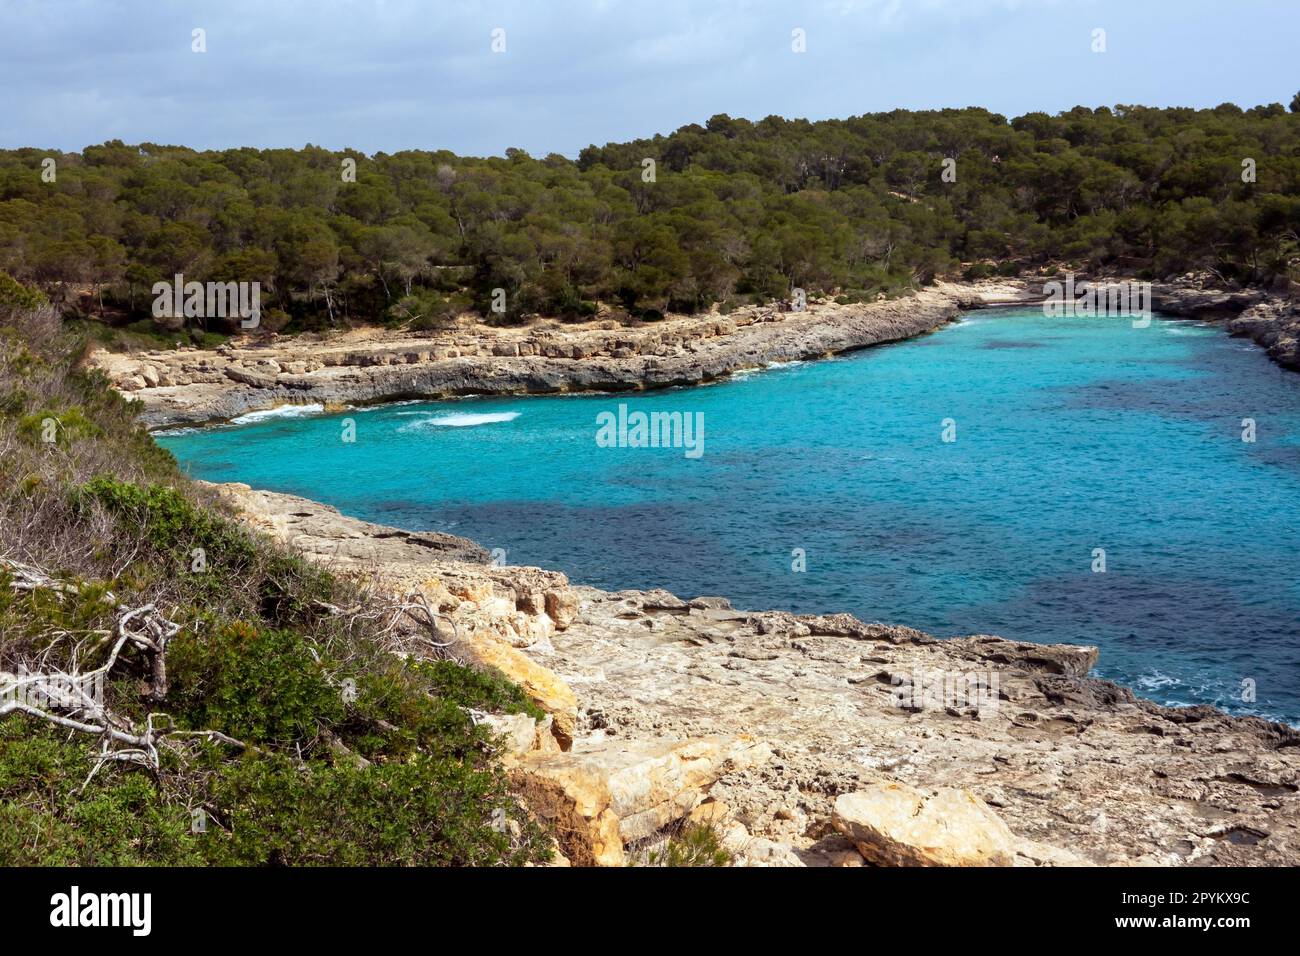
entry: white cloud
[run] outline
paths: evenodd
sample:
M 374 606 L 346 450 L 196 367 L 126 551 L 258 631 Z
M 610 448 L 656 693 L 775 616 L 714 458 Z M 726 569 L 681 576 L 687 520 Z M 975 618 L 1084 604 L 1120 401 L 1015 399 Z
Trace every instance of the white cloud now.
M 197 145 L 351 145 L 366 149 L 449 148 L 472 153 L 499 152 L 509 145 L 573 154 L 585 144 L 661 132 L 723 112 L 757 118 L 773 113 L 821 118 L 878 110 L 980 104 L 1004 113 L 1067 108 L 1075 103 L 1273 101 L 1294 93 L 1289 46 L 1300 12 L 1268 7 L 1271 30 L 1259 31 L 1247 0 L 1228 10 L 1209 0 L 1182 0 L 1175 19 L 1153 4 L 1100 0 L 1082 5 L 1043 0 L 827 0 L 802 6 L 771 0 L 437 0 L 9 0 L 0 6 L 0 87 L 6 91 L 6 108 L 0 112 L 0 144 L 76 148 L 109 138 Z M 1106 24 L 1113 53 L 1086 57 L 1087 30 Z M 208 30 L 208 54 L 190 53 L 190 29 Z M 807 30 L 808 52 L 796 57 L 789 48 L 794 26 Z M 490 30 L 507 29 L 508 53 L 492 55 Z M 1206 70 L 1198 50 L 1211 53 L 1224 70 Z

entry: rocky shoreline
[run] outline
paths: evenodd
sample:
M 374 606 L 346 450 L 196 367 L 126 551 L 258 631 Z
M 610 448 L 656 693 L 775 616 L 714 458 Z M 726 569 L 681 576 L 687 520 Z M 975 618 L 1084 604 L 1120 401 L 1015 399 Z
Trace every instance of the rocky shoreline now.
M 313 404 L 331 408 L 409 399 L 435 399 L 471 395 L 544 394 L 590 391 L 615 392 L 702 384 L 770 364 L 815 359 L 934 332 L 970 309 L 1041 302 L 1041 287 L 1019 279 L 969 284 L 939 283 L 905 298 L 851 305 L 812 301 L 805 312 L 784 311 L 774 306 L 741 308 L 727 315 L 679 316 L 630 328 L 606 321 L 571 324 L 543 321 L 515 329 L 468 324 L 440 333 L 410 333 L 365 329 L 320 336 L 238 340 L 211 351 L 189 348 L 129 354 L 97 350 L 90 358 L 120 391 L 142 404 L 142 419 L 151 428 L 224 421 L 277 406 Z M 1222 292 L 1191 282 L 1153 287 L 1153 307 L 1165 315 L 1224 322 L 1228 332 L 1258 341 L 1279 364 L 1300 370 L 1300 304 L 1262 291 Z
M 127 355 L 98 350 L 91 359 L 125 395 L 142 403 L 142 419 L 152 428 L 228 420 L 247 413 L 288 404 L 316 404 L 332 407 L 419 398 L 432 399 L 481 394 L 550 394 L 587 391 L 614 392 L 701 384 L 770 364 L 819 358 L 932 332 L 956 318 L 964 309 L 1026 300 L 1026 292 L 1016 284 L 984 284 L 977 286 L 938 285 L 906 298 L 866 304 L 810 303 L 806 312 L 792 312 L 773 307 L 739 309 L 728 315 L 679 316 L 630 328 L 603 321 L 570 325 L 547 321 L 520 328 L 497 328 L 475 324 L 435 334 L 366 330 L 224 346 L 212 352 L 186 348 Z
M 1094 647 L 1036 645 L 983 635 L 941 641 L 908 627 L 861 622 L 846 614 L 813 616 L 735 610 L 722 598 L 681 599 L 664 591 L 600 592 L 545 569 L 492 566 L 484 549 L 464 538 L 368 525 L 318 503 L 232 484 L 214 487 L 244 519 L 309 557 L 398 593 L 418 592 L 456 623 L 457 656 L 506 673 L 543 709 L 547 718 L 477 714 L 503 736 L 513 786 L 534 812 L 555 825 L 564 859 L 578 865 L 621 865 L 688 820 L 712 823 L 739 864 L 752 865 L 1296 865 L 1300 857 L 1300 731 L 1256 718 L 1233 718 L 1211 707 L 1165 708 L 1088 674 L 1098 658 Z M 815 358 L 934 331 L 968 308 L 1039 302 L 1025 282 L 934 287 L 907 299 L 850 306 L 814 302 L 806 313 L 753 308 L 727 316 L 678 317 L 635 329 L 543 324 L 520 329 L 462 328 L 434 336 L 373 332 L 131 356 L 98 353 L 93 359 L 119 388 L 144 404 L 144 420 L 153 427 L 221 420 L 287 403 L 334 406 L 408 398 L 624 390 L 698 384 L 771 363 Z M 1229 332 L 1253 337 L 1281 364 L 1300 369 L 1300 319 L 1292 302 L 1258 292 L 1213 292 L 1193 284 L 1157 287 L 1152 305 L 1164 314 L 1224 323 Z M 983 687 L 974 699 L 960 688 Z
M 484 550 L 466 539 L 368 525 L 315 502 L 232 484 L 213 487 L 246 521 L 317 561 L 400 594 L 417 591 L 456 622 L 456 655 L 506 673 L 547 713 L 546 719 L 479 715 L 503 735 L 513 786 L 534 812 L 554 824 L 565 859 L 577 865 L 621 865 L 686 820 L 710 822 L 741 865 L 1296 865 L 1300 859 L 1300 731 L 1256 718 L 1231 717 L 1211 707 L 1168 708 L 1140 699 L 1124 687 L 1086 676 L 1098 658 L 1095 647 L 1026 644 L 982 635 L 940 641 L 912 628 L 861 622 L 848 615 L 799 616 L 779 611 L 736 611 L 722 598 L 681 599 L 664 591 L 607 592 L 570 584 L 563 574 L 532 568 L 491 566 Z M 958 687 L 974 674 L 995 690 L 972 702 L 931 690 Z

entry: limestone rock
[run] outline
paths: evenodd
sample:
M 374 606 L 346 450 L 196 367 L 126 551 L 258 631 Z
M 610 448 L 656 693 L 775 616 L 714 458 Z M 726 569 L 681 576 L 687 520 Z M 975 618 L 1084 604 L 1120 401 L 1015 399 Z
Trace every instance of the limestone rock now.
M 224 374 L 230 379 L 237 383 L 260 389 L 266 389 L 273 388 L 276 384 L 275 377 L 262 374 L 258 374 L 240 366 L 228 365 L 223 370 Z
M 333 507 L 296 496 L 256 490 L 241 482 L 208 486 L 251 523 L 262 527 L 311 558 L 335 565 L 377 567 L 426 567 L 429 562 L 441 560 L 487 563 L 488 552 L 468 539 L 436 532 L 413 532 L 372 524 L 342 515 Z
M 1008 866 L 1013 864 L 1016 840 L 1003 821 L 976 796 L 965 790 L 941 788 L 931 796 L 902 783 L 886 783 L 837 797 L 831 821 L 837 830 L 849 837 L 865 858 L 882 866 Z
M 486 726 L 490 732 L 500 737 L 505 745 L 504 762 L 510 765 L 531 752 L 556 753 L 561 752 L 553 732 L 553 717 L 549 714 L 539 721 L 526 714 L 491 714 L 470 710 L 476 724 Z
M 802 867 L 806 865 L 790 844 L 759 837 L 746 841 L 735 854 L 734 865 L 745 867 Z
M 560 755 L 535 754 L 524 757 L 511 772 L 511 781 L 533 813 L 554 823 L 562 852 L 577 865 L 621 865 L 624 861 L 623 844 L 651 836 L 670 823 L 687 815 L 702 799 L 708 788 L 724 774 L 760 764 L 771 755 L 767 747 L 746 737 L 712 737 L 681 742 L 659 741 L 607 741 Z
M 981 635 L 939 640 L 912 630 L 839 618 L 693 607 L 664 590 L 607 592 L 572 584 L 558 572 L 488 565 L 486 551 L 463 539 L 401 532 L 355 521 L 304 500 L 227 485 L 249 501 L 245 520 L 335 568 L 384 577 L 403 593 L 418 587 L 439 610 L 455 617 L 464 645 L 456 655 L 507 671 L 551 716 L 550 749 L 586 732 L 578 751 L 635 740 L 683 740 L 748 733 L 773 742 L 773 760 L 717 778 L 706 794 L 731 807 L 726 846 L 734 852 L 757 839 L 752 864 L 824 865 L 836 797 L 898 779 L 921 790 L 964 788 L 982 796 L 1014 832 L 1033 839 L 1014 844 L 1015 865 L 1296 865 L 1300 852 L 1300 730 L 1256 718 L 1233 717 L 1209 707 L 1163 708 L 1111 682 L 1086 676 L 1096 660 L 1095 648 L 1039 645 Z M 998 704 L 984 720 L 964 705 L 903 709 L 895 697 L 912 675 L 997 675 Z M 521 651 L 499 630 L 521 614 L 553 621 L 555 633 Z M 546 605 L 550 593 L 573 611 L 569 616 Z
M 553 620 L 557 629 L 562 630 L 566 629 L 576 619 L 580 605 L 578 597 L 572 590 L 566 588 L 546 592 L 544 596 L 544 602 L 545 611 Z
M 730 808 L 721 800 L 709 799 L 692 809 L 686 818 L 688 823 L 700 826 L 712 827 L 720 831 L 724 829 L 731 813 Z
M 481 631 L 467 639 L 464 645 L 467 655 L 478 665 L 495 669 L 521 687 L 528 697 L 553 718 L 553 733 L 562 748 L 566 750 L 572 745 L 577 716 L 577 701 L 573 691 L 562 678 L 498 637 Z

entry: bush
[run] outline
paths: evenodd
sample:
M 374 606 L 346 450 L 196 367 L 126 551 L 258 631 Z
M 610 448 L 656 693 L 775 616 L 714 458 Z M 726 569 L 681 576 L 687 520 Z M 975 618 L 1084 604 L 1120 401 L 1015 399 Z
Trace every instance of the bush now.
M 212 778 L 207 801 L 214 810 L 202 851 L 207 861 L 221 865 L 301 865 L 410 866 L 520 864 L 549 860 L 544 833 L 531 821 L 521 819 L 501 777 L 466 763 L 423 756 L 364 768 L 316 763 L 301 771 L 288 757 L 276 756 L 238 761 Z M 509 829 L 492 827 L 498 810 L 517 823 L 521 837 L 512 839 Z
M 81 789 L 88 769 L 86 747 L 24 716 L 0 720 L 0 866 L 393 865 L 517 865 L 550 859 L 547 836 L 536 824 L 521 815 L 498 772 L 468 762 L 419 756 L 408 761 L 363 767 L 312 761 L 303 766 L 287 755 L 256 752 L 230 762 L 214 747 L 207 748 L 186 774 L 169 774 L 157 783 L 145 772 L 113 768 L 103 770 Z M 195 810 L 205 825 L 194 827 Z
M 99 435 L 100 431 L 97 425 L 89 419 L 80 407 L 74 406 L 62 410 L 44 409 L 23 416 L 18 423 L 18 434 L 33 444 L 57 444 L 65 447 L 78 439 Z
M 272 744 L 285 744 L 310 738 L 319 727 L 337 724 L 345 713 L 341 696 L 329 679 L 305 637 L 292 631 L 263 629 L 239 620 L 214 627 L 183 631 L 172 643 L 168 653 L 170 684 L 168 703 L 178 711 L 175 715 L 189 728 L 218 730 L 240 740 Z
M 267 547 L 229 519 L 198 507 L 173 487 L 158 485 L 140 486 L 101 475 L 79 487 L 74 495 L 82 504 L 99 503 L 130 528 L 164 573 L 177 575 L 173 581 L 195 601 L 212 600 L 217 594 L 237 592 L 246 597 L 244 607 L 277 624 L 309 620 L 315 602 L 329 602 L 335 587 L 328 574 L 298 557 Z
M 0 720 L 0 866 L 77 866 L 196 865 L 203 860 L 189 833 L 191 817 L 183 805 L 171 804 L 147 774 L 136 772 L 101 772 L 80 791 L 89 769 L 87 745 L 28 717 L 16 715 Z
M 23 285 L 4 272 L 0 272 L 0 317 L 11 319 L 22 313 L 32 312 L 48 306 L 49 302 L 45 295 L 37 289 Z
M 120 720 L 139 728 L 151 713 L 158 727 L 173 728 L 155 769 L 113 761 L 98 767 L 99 741 L 18 713 L 0 718 L 0 865 L 395 864 L 514 864 L 548 859 L 547 839 L 510 797 L 491 737 L 463 709 L 541 713 L 507 680 L 446 661 L 406 661 L 388 653 L 377 617 L 334 613 L 368 598 L 356 588 L 238 524 L 179 473 L 175 462 L 134 422 L 132 406 L 108 388 L 102 375 L 81 370 L 86 335 L 32 336 L 24 325 L 0 329 L 0 445 L 0 545 L 5 556 L 43 567 L 73 589 L 16 592 L 9 574 L 0 571 L 0 666 L 87 670 L 105 661 L 118 606 L 155 605 L 182 628 L 166 647 L 169 685 L 163 701 L 150 700 L 152 655 L 127 645 L 104 688 L 104 702 Z M 47 417 L 59 418 L 58 453 L 39 440 Z M 182 734 L 188 730 L 217 731 L 243 745 Z M 205 833 L 191 830 L 191 812 L 201 809 L 210 821 Z
M 470 669 L 449 660 L 416 662 L 413 666 L 416 671 L 430 681 L 430 692 L 453 701 L 462 706 L 491 712 L 522 713 L 541 721 L 546 714 L 517 686 L 499 674 Z
M 448 296 L 431 290 L 415 289 L 411 294 L 404 297 L 388 309 L 387 317 L 388 324 L 405 326 L 410 331 L 424 332 L 444 330 L 453 326 L 458 315 L 473 304 L 467 296 L 456 295 Z
M 645 859 L 645 865 L 663 867 L 724 867 L 732 865 L 733 857 L 721 844 L 720 838 L 713 827 L 705 824 L 686 823 L 673 834 L 662 848 L 649 851 Z

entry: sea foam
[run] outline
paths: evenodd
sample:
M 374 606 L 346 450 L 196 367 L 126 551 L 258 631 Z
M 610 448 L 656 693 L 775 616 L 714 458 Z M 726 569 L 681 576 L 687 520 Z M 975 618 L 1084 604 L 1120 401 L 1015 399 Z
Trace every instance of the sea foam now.
M 521 414 L 516 411 L 495 413 L 454 413 L 421 420 L 404 426 L 399 431 L 404 431 L 434 427 L 443 427 L 460 428 L 512 421 Z
M 323 413 L 325 409 L 322 404 L 309 404 L 299 405 L 294 404 L 279 406 L 275 408 L 250 412 L 232 419 L 231 424 L 248 424 L 270 419 L 285 418 L 299 418 Z

